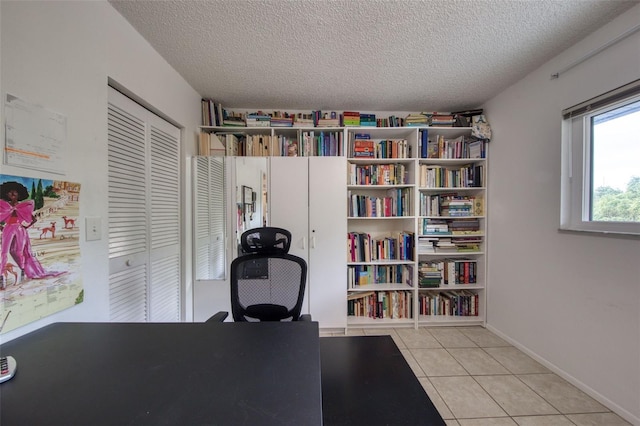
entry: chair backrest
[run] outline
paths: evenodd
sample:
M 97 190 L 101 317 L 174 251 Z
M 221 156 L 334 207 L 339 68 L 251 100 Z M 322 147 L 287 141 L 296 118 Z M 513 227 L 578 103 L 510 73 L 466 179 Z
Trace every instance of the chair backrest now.
M 265 227 L 252 229 L 243 233 L 241 237 L 241 246 L 246 254 L 233 260 L 231 264 L 231 302 L 233 321 L 279 321 L 286 320 L 297 321 L 300 317 L 305 291 L 307 267 L 305 260 L 287 253 L 290 246 L 291 236 L 290 232 L 281 228 Z

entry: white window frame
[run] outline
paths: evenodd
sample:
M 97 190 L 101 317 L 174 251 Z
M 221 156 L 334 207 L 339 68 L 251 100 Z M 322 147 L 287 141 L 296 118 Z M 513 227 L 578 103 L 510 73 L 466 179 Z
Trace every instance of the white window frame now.
M 563 111 L 562 134 L 561 206 L 561 218 L 560 229 L 565 230 L 621 235 L 640 236 L 640 223 L 634 222 L 607 222 L 590 220 L 592 154 L 591 117 L 635 101 L 640 101 L 640 79 L 636 81 L 574 106 Z

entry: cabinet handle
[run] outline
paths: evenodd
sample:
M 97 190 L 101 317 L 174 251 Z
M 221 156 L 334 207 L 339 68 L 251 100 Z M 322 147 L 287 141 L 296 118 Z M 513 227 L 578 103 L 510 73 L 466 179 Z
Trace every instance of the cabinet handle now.
M 315 236 L 312 236 L 311 239 L 311 248 L 315 250 L 316 240 Z

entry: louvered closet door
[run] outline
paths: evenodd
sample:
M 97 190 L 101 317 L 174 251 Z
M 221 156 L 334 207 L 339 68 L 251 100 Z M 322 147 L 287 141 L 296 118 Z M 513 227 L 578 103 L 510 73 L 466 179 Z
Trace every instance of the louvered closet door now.
M 213 279 L 220 280 L 225 278 L 225 242 L 224 235 L 225 221 L 224 217 L 225 211 L 225 169 L 223 157 L 196 156 L 194 160 L 194 172 L 195 176 L 194 183 L 196 214 L 195 225 L 195 254 L 196 258 L 195 267 L 196 279 L 200 280 Z
M 110 300 L 110 317 L 112 321 L 142 321 L 167 322 L 180 321 L 180 206 L 179 129 L 150 112 L 113 89 L 109 88 L 108 127 L 109 218 Z

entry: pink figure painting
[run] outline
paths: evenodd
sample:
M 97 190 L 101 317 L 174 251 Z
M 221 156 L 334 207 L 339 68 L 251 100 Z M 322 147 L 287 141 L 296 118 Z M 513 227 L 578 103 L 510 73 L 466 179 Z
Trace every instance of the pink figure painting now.
M 25 277 L 35 279 L 58 276 L 65 272 L 46 271 L 37 259 L 32 253 L 31 244 L 27 229 L 35 223 L 36 219 L 33 214 L 34 210 L 34 200 L 27 200 L 29 194 L 27 188 L 19 182 L 9 181 L 0 184 L 0 227 L 1 231 L 0 260 L 0 270 L 2 274 L 0 278 L 0 290 L 5 288 L 5 281 L 4 272 L 9 266 L 8 259 L 9 253 L 21 271 L 21 279 Z

